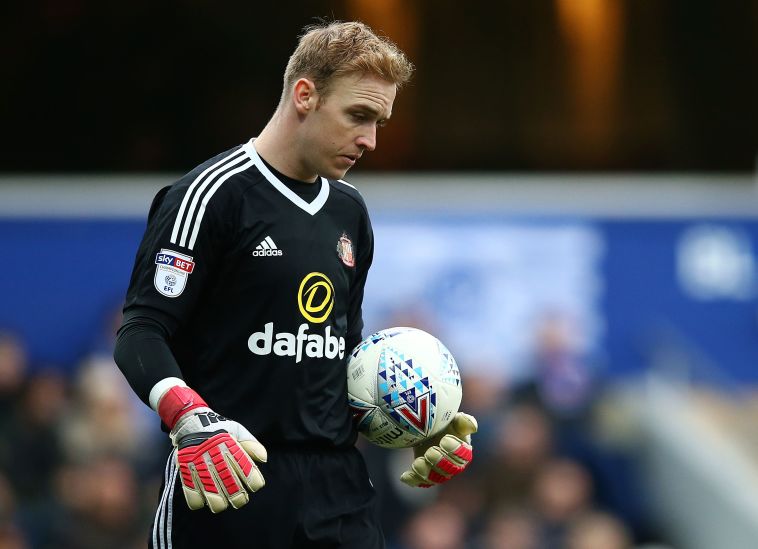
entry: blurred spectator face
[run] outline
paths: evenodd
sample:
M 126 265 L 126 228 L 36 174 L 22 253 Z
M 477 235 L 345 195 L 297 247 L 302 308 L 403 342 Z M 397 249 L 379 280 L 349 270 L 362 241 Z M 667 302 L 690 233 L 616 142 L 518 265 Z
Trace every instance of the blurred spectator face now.
M 486 496 L 487 504 L 491 509 L 506 505 L 527 503 L 532 497 L 534 480 L 543 463 L 547 461 L 551 447 L 551 431 L 546 417 L 541 411 L 531 405 L 519 405 L 500 417 L 499 423 L 495 430 L 496 434 L 492 443 L 492 457 L 484 462 L 485 472 L 477 477 L 480 483 L 480 488 Z
M 95 464 L 91 471 L 90 478 L 95 479 L 92 494 L 93 498 L 90 512 L 99 524 L 114 530 L 129 529 L 135 519 L 135 513 L 138 508 L 138 492 L 137 485 L 133 470 L 126 461 L 115 459 L 105 459 Z
M 113 367 L 113 363 L 95 360 L 81 367 L 78 373 L 77 386 L 82 403 L 89 412 L 104 420 L 109 416 L 130 413 L 130 389 L 126 381 L 117 369 Z
M 95 456 L 107 454 L 132 455 L 140 441 L 139 437 L 135 436 L 129 387 L 120 372 L 111 364 L 100 361 L 94 361 L 81 368 L 76 383 L 79 408 L 77 416 L 71 418 L 64 431 L 64 442 L 69 455 L 72 459 L 85 460 L 91 459 Z
M 589 403 L 593 397 L 593 381 L 591 371 L 580 350 L 575 332 L 577 323 L 558 313 L 553 313 L 544 318 L 537 332 L 536 366 L 540 395 L 544 405 L 554 414 L 561 416 L 571 416 L 581 412 Z
M 26 352 L 20 340 L 11 334 L 0 333 L 0 395 L 16 393 L 23 381 L 27 365 L 27 359 Z
M 485 505 L 485 500 L 483 491 L 479 489 L 478 483 L 470 482 L 449 482 L 438 487 L 437 492 L 437 502 L 448 504 L 458 509 L 462 514 L 465 519 L 473 519 L 480 513 Z
M 87 469 L 84 465 L 70 463 L 63 463 L 56 472 L 55 479 L 55 492 L 58 499 L 64 507 L 77 512 L 82 512 L 86 509 L 93 497 L 91 494 L 93 488 L 89 482 L 90 476 Z
M 525 405 L 517 407 L 506 416 L 501 426 L 500 437 L 499 453 L 509 466 L 519 468 L 531 468 L 544 461 L 550 450 L 551 438 L 550 426 L 544 414 L 534 407 Z
M 461 410 L 465 410 L 477 416 L 491 414 L 498 406 L 503 396 L 501 386 L 489 377 L 468 373 L 467 375 L 464 369 L 462 384 L 465 389 L 461 406 Z M 475 371 L 477 365 L 470 365 L 470 370 Z
M 126 461 L 116 458 L 102 458 L 90 463 L 79 465 L 70 464 L 61 468 L 58 476 L 57 489 L 59 498 L 64 505 L 80 516 L 87 516 L 94 522 L 107 529 L 117 531 L 130 528 L 136 518 L 135 514 L 139 507 L 137 482 L 133 470 Z
M 24 538 L 19 528 L 15 525 L 11 523 L 0 523 L 0 549 L 25 549 L 29 547 Z
M 501 512 L 492 517 L 488 522 L 484 536 L 484 549 L 538 549 L 538 533 L 535 521 L 530 515 L 522 511 L 514 510 Z
M 556 312 L 545 315 L 538 327 L 536 335 L 537 339 L 538 353 L 542 355 L 549 355 L 569 351 L 573 352 L 576 346 L 573 330 L 577 328 L 576 323 L 572 323 L 566 316 Z
M 39 425 L 48 425 L 52 423 L 59 417 L 60 413 L 66 402 L 64 378 L 58 373 L 48 372 L 30 378 L 23 402 L 24 416 L 33 423 Z
M 621 522 L 614 517 L 600 513 L 593 513 L 582 517 L 571 526 L 568 536 L 567 549 L 630 549 L 632 545 L 629 534 Z
M 588 474 L 580 465 L 568 460 L 554 460 L 546 465 L 538 476 L 535 487 L 535 501 L 540 514 L 548 520 L 554 522 L 565 522 L 586 508 L 589 502 L 591 491 L 591 482 Z
M 411 520 L 406 529 L 406 540 L 408 549 L 460 549 L 464 547 L 465 532 L 466 526 L 464 518 L 459 510 L 447 504 L 437 503 L 420 510 Z

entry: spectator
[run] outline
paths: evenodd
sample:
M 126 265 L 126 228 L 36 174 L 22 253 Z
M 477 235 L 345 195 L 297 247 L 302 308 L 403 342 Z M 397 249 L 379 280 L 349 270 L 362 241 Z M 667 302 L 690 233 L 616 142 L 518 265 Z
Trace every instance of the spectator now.
M 146 407 L 133 398 L 130 388 L 110 359 L 108 361 L 95 359 L 85 363 L 79 370 L 74 381 L 75 406 L 63 426 L 63 442 L 68 459 L 85 462 L 104 455 L 118 455 L 137 465 L 141 465 L 140 458 L 151 453 L 145 451 L 145 447 L 155 442 L 154 434 L 157 430 L 156 421 L 151 426 L 145 422 L 137 421 Z
M 543 463 L 547 461 L 551 454 L 551 429 L 546 417 L 539 409 L 529 405 L 518 405 L 500 417 L 495 446 L 492 455 L 476 470 L 477 481 L 484 495 L 486 508 L 493 509 L 506 506 L 524 505 L 529 502 L 535 477 Z
M 57 498 L 60 503 L 49 547 L 59 549 L 131 549 L 145 543 L 146 531 L 140 517 L 139 485 L 132 466 L 124 458 L 100 456 L 88 462 L 67 466 L 61 472 L 57 489 Z
M 4 433 L 11 422 L 17 399 L 20 394 L 28 367 L 26 349 L 24 344 L 20 338 L 12 333 L 0 331 L 0 433 Z M 2 455 L 8 451 L 0 441 L 0 460 L 2 460 Z
M 566 534 L 569 526 L 576 518 L 591 507 L 592 482 L 589 475 L 578 463 L 563 459 L 555 459 L 544 465 L 536 479 L 534 486 L 534 505 L 540 521 L 540 534 L 542 546 L 546 549 L 563 549 L 565 545 Z
M 52 370 L 35 374 L 26 382 L 12 415 L 14 421 L 6 427 L 3 438 L 9 450 L 2 463 L 22 504 L 44 504 L 50 491 L 51 481 L 56 469 L 62 460 L 62 452 L 59 440 L 59 421 L 66 406 L 65 381 L 60 373 Z
M 440 503 L 435 503 L 419 510 L 409 521 L 405 530 L 403 549 L 465 549 L 466 529 L 466 523 L 464 517 L 458 509 L 448 504 Z
M 608 514 L 596 512 L 591 512 L 580 517 L 570 526 L 567 538 L 566 549 L 631 549 L 632 543 L 630 535 L 623 523 L 616 518 Z
M 535 332 L 535 347 L 529 368 L 531 376 L 527 381 L 516 388 L 513 396 L 515 401 L 532 403 L 541 407 L 560 430 L 570 429 L 572 436 L 576 430 L 581 434 L 586 431 L 597 394 L 598 385 L 595 368 L 586 352 L 582 350 L 576 330 L 577 323 L 571 321 L 565 313 L 552 312 L 544 315 Z
M 26 549 L 29 547 L 20 529 L 13 522 L 4 522 L 0 521 L 0 549 Z
M 480 544 L 477 545 L 477 549 L 539 549 L 539 543 L 537 522 L 532 513 L 520 507 L 499 510 L 492 514 L 487 522 Z
M 480 369 L 479 364 L 460 364 L 462 377 L 462 384 L 464 388 L 461 409 L 469 410 L 477 419 L 479 428 L 476 437 L 478 455 L 490 455 L 499 443 L 498 439 L 500 435 L 498 427 L 505 401 L 504 385 L 492 379 L 491 375 L 479 373 Z M 468 471 L 473 471 L 482 464 L 478 459 L 472 461 Z M 483 366 L 482 370 L 489 370 L 489 366 Z

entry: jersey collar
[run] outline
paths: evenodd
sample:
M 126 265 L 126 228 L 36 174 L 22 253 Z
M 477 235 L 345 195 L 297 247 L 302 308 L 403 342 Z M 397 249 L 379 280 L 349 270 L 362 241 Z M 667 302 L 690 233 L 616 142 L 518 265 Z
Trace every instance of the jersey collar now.
M 309 203 L 299 196 L 280 181 L 265 165 L 258 154 L 251 139 L 242 146 L 252 159 L 256 167 L 267 180 L 283 195 L 293 203 L 311 215 L 315 215 L 321 209 L 328 199 L 330 186 L 327 180 L 323 177 L 319 177 L 321 186 L 320 193 Z

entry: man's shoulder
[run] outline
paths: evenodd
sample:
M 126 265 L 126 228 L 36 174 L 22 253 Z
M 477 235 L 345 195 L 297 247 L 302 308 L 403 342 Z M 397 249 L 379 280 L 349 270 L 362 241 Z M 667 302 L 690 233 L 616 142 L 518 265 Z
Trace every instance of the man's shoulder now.
M 232 163 L 236 160 L 242 159 L 246 154 L 242 144 L 238 144 L 212 157 L 198 165 L 184 176 L 185 178 L 189 176 L 196 176 L 205 171 L 209 168 L 226 165 Z
M 214 195 L 218 193 L 226 195 L 243 193 L 250 183 L 255 183 L 260 174 L 254 168 L 254 162 L 247 149 L 244 145 L 237 145 L 203 162 L 184 175 L 173 184 L 168 191 L 168 196 L 180 200 L 187 195 L 196 196 L 198 200 L 204 197 L 208 200 Z
M 336 180 L 328 179 L 329 183 L 332 188 L 339 193 L 339 195 L 348 197 L 358 204 L 363 210 L 367 211 L 367 207 L 364 198 L 358 189 L 353 185 L 342 179 Z

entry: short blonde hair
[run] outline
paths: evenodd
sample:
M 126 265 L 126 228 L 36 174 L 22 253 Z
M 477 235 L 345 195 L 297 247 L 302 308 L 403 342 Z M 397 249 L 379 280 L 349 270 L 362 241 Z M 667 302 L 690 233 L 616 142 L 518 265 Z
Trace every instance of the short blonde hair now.
M 334 79 L 352 73 L 373 74 L 394 84 L 399 88 L 410 80 L 414 67 L 401 50 L 388 38 L 376 35 L 370 27 L 360 22 L 347 22 L 335 21 L 328 23 L 306 26 L 297 47 L 289 60 L 285 71 L 283 97 L 290 91 L 297 80 L 304 77 L 313 81 L 320 95 L 327 95 L 330 84 Z

